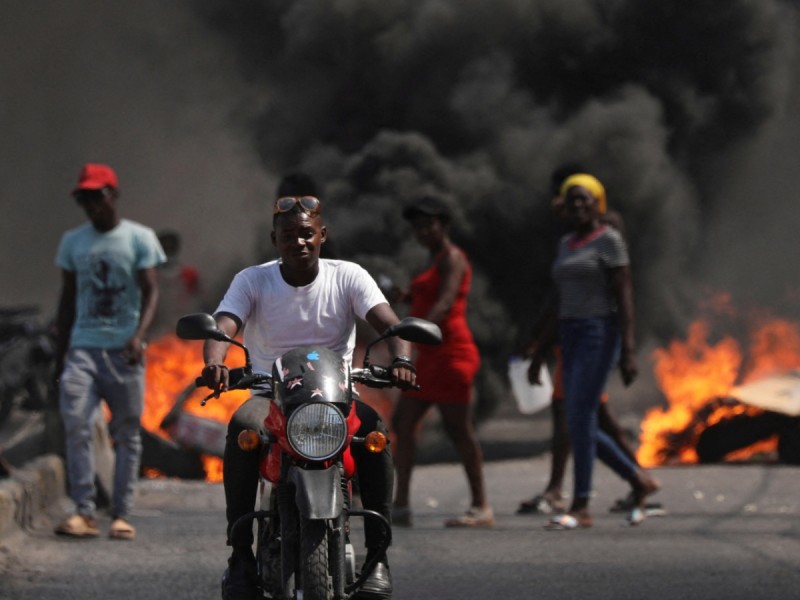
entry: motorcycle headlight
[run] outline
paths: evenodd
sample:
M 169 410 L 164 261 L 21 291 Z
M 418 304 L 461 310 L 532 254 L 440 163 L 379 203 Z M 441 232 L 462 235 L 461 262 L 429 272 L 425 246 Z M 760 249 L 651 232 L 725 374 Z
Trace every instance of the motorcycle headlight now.
M 343 415 L 334 405 L 323 403 L 308 403 L 297 408 L 289 417 L 287 421 L 287 437 L 290 445 L 297 453 L 309 460 L 325 460 L 333 456 L 341 450 L 347 438 L 347 424 Z

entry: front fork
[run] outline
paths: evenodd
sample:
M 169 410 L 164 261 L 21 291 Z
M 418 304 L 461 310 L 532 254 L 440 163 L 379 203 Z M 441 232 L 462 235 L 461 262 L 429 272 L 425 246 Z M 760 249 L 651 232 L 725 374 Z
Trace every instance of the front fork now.
M 355 551 L 349 539 L 350 529 L 349 516 L 352 496 L 351 491 L 351 482 L 344 477 L 342 471 L 340 479 L 343 499 L 343 508 L 339 516 L 331 520 L 331 534 L 329 538 L 329 559 L 333 585 L 334 597 L 338 599 L 350 597 L 346 592 L 347 586 L 355 580 Z
M 296 594 L 299 550 L 300 518 L 321 518 L 328 521 L 329 541 L 329 571 L 332 578 L 334 599 L 345 600 L 355 593 L 369 576 L 391 543 L 391 528 L 387 520 L 377 512 L 369 510 L 353 510 L 351 506 L 351 482 L 343 476 L 341 465 L 337 465 L 338 473 L 338 484 L 333 496 L 342 502 L 340 511 L 330 504 L 332 499 L 329 495 L 322 505 L 314 507 L 313 494 L 308 493 L 317 486 L 306 487 L 302 482 L 309 480 L 305 476 L 282 477 L 282 485 L 273 485 L 267 505 L 262 504 L 262 510 L 243 516 L 233 527 L 251 526 L 253 518 L 258 521 L 257 554 L 263 587 L 275 597 L 294 598 Z M 384 529 L 383 544 L 357 576 L 354 549 L 349 540 L 350 515 L 379 520 Z M 298 484 L 304 489 L 297 489 Z
M 282 485 L 273 485 L 266 503 L 262 502 L 262 510 L 243 516 L 234 527 L 245 526 L 255 518 L 258 522 L 258 542 L 257 554 L 262 586 L 275 597 L 291 599 L 296 597 L 299 568 L 300 518 L 318 519 L 327 521 L 329 567 L 335 600 L 346 600 L 351 595 L 347 590 L 356 578 L 354 549 L 349 541 L 349 511 L 351 500 L 351 484 L 344 476 L 341 465 L 336 465 L 335 471 L 321 477 L 321 471 L 286 470 Z M 325 494 L 324 478 L 331 482 Z M 262 498 L 266 490 L 262 487 Z M 336 489 L 331 493 L 333 484 Z

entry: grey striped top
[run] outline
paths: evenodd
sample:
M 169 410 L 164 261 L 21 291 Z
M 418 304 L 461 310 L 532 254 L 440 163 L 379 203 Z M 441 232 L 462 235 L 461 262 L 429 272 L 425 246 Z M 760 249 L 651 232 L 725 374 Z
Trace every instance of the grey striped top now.
M 562 319 L 582 319 L 609 316 L 617 310 L 608 269 L 629 265 L 629 258 L 626 244 L 618 231 L 610 226 L 602 226 L 586 237 L 577 241 L 574 233 L 567 234 L 561 238 L 557 257 L 552 268 L 552 275 L 559 291 L 559 305 L 558 316 Z

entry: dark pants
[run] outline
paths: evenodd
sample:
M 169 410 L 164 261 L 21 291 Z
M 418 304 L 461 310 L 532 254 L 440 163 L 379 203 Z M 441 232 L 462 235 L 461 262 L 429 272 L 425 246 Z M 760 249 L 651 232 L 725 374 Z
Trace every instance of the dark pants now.
M 238 518 L 254 510 L 259 476 L 258 472 L 260 452 L 246 452 L 240 449 L 237 443 L 239 433 L 244 429 L 254 429 L 265 434 L 264 420 L 268 413 L 270 399 L 255 395 L 241 405 L 234 414 L 229 423 L 224 456 L 223 472 L 228 528 L 228 544 L 238 548 L 251 548 L 253 541 L 252 527 L 243 527 L 237 530 L 238 539 L 231 540 L 231 528 Z M 376 511 L 391 522 L 391 508 L 394 478 L 392 455 L 388 447 L 378 454 L 367 451 L 362 444 L 353 444 L 350 449 L 356 464 L 362 503 L 365 509 Z M 362 437 L 372 431 L 380 431 L 388 436 L 387 428 L 376 411 L 362 401 L 355 401 L 354 406 L 362 425 L 355 435 Z M 368 549 L 379 547 L 382 542 L 383 529 L 372 519 L 365 519 L 365 544 Z

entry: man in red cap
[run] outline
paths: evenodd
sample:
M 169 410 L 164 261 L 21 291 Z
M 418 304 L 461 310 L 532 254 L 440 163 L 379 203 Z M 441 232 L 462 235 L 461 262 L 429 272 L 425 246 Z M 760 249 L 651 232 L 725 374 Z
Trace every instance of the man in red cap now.
M 166 259 L 153 229 L 122 218 L 117 213 L 118 181 L 115 171 L 107 165 L 90 163 L 83 166 L 73 196 L 90 221 L 63 234 L 55 261 L 62 271 L 62 285 L 56 325 L 59 355 L 63 362 L 60 378 L 59 406 L 64 424 L 67 474 L 70 495 L 77 511 L 55 528 L 56 533 L 72 537 L 97 537 L 99 533 L 95 512 L 95 476 L 91 442 L 93 424 L 101 401 L 105 400 L 112 414 L 109 430 L 114 443 L 115 465 L 112 500 L 112 521 L 109 531 L 110 538 L 132 540 L 136 531 L 128 521 L 133 499 L 133 487 L 138 475 L 141 452 L 140 423 L 144 397 L 144 352 L 146 334 L 153 318 L 158 299 L 156 267 Z

